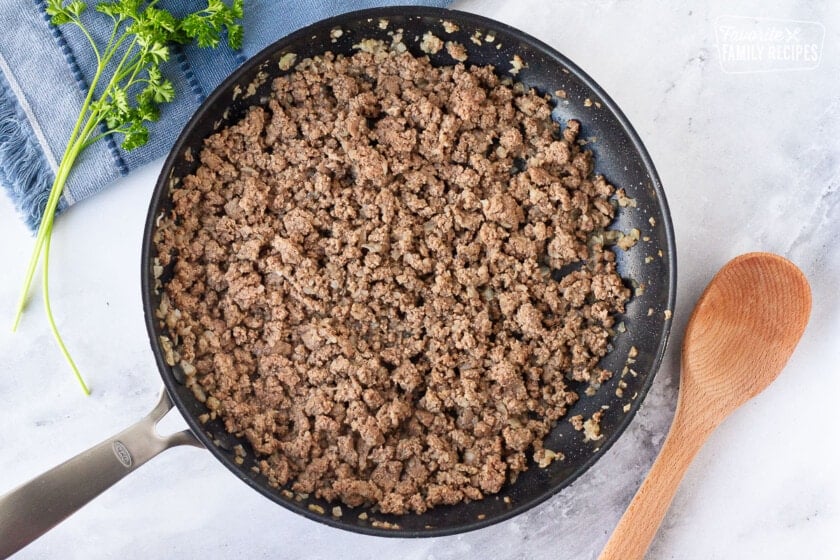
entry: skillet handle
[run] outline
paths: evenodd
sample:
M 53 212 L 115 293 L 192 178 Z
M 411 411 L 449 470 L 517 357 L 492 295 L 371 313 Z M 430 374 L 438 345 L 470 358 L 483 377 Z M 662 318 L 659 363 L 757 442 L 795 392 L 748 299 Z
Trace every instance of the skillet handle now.
M 155 431 L 156 424 L 173 406 L 166 391 L 162 387 L 156 407 L 139 422 L 0 497 L 0 558 L 6 558 L 18 551 L 54 527 L 111 486 L 155 456 L 168 448 L 180 445 L 191 445 L 204 448 L 188 429 L 162 438 Z

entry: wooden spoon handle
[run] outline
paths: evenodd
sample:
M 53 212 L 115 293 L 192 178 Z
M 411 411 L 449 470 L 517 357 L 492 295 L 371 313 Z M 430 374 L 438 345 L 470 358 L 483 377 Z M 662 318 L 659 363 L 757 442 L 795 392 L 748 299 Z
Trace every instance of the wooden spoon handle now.
M 647 476 L 628 507 L 599 557 L 599 560 L 639 560 L 643 559 L 671 503 L 686 470 L 712 430 L 711 426 L 705 427 L 706 422 L 702 422 L 700 429 L 691 414 L 686 414 L 678 403 L 675 417 L 668 435 L 659 454 Z

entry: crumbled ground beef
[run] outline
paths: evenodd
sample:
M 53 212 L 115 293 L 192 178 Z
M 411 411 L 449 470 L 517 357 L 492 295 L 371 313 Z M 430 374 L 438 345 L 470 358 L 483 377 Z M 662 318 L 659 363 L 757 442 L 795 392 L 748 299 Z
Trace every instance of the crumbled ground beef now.
M 566 380 L 603 380 L 609 375 L 595 366 L 607 350 L 609 328 L 630 295 L 616 271 L 613 252 L 587 241 L 613 219 L 612 186 L 593 172 L 593 157 L 576 143 L 580 123 L 569 121 L 562 129 L 550 118 L 550 100 L 498 76 L 492 67 L 433 67 L 427 59 L 382 48 L 345 57 L 328 54 L 301 62 L 293 72 L 275 80 L 269 100 L 206 140 L 197 170 L 172 191 L 173 211 L 162 219 L 156 240 L 160 263 L 173 272 L 164 282 L 162 315 L 194 392 L 232 433 L 249 440 L 270 483 L 353 506 L 376 504 L 382 513 L 422 512 L 433 506 L 483 498 L 527 468 L 527 457 L 548 457 L 542 439 L 578 398 Z

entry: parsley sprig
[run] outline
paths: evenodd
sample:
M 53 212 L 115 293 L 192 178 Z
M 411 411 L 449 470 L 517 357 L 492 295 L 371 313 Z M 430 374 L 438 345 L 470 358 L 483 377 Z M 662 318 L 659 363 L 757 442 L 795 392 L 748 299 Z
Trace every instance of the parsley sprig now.
M 175 92 L 172 82 L 163 75 L 160 66 L 169 59 L 171 45 L 195 42 L 201 47 L 217 47 L 225 36 L 231 48 L 240 48 L 244 30 L 239 22 L 243 16 L 243 0 L 234 0 L 229 4 L 222 0 L 208 0 L 205 8 L 180 18 L 157 6 L 158 0 L 121 0 L 101 1 L 93 7 L 98 14 L 89 14 L 87 4 L 81 0 L 48 0 L 46 10 L 54 25 L 75 25 L 87 39 L 97 62 L 97 66 L 55 176 L 26 273 L 24 284 L 14 321 L 13 331 L 18 327 L 37 267 L 41 261 L 43 273 L 42 291 L 49 326 L 60 349 L 85 393 L 89 395 L 89 390 L 67 349 L 58 330 L 51 310 L 48 281 L 50 244 L 56 208 L 67 180 L 78 157 L 86 148 L 108 135 L 117 134 L 122 136 L 122 149 L 131 150 L 144 146 L 150 137 L 147 124 L 160 118 L 160 105 L 174 100 Z M 109 17 L 112 23 L 110 36 L 106 44 L 97 43 L 82 20 L 89 17 Z

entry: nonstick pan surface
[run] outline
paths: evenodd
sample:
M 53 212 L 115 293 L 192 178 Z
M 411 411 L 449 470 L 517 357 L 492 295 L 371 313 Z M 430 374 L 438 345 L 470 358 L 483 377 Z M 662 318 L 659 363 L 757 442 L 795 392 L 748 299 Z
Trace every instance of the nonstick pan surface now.
M 676 259 L 672 226 L 664 193 L 652 162 L 637 134 L 618 107 L 594 81 L 563 55 L 537 40 L 503 24 L 476 15 L 443 9 L 400 7 L 355 12 L 324 20 L 279 40 L 247 62 L 214 91 L 187 124 L 166 161 L 153 194 L 147 218 L 142 255 L 142 293 L 148 333 L 163 380 L 171 398 L 199 440 L 232 472 L 259 493 L 297 513 L 338 528 L 374 535 L 408 537 L 447 535 L 472 530 L 505 520 L 549 498 L 581 475 L 614 443 L 628 425 L 651 384 L 666 347 L 675 295 Z M 170 193 L 184 176 L 194 172 L 199 163 L 184 154 L 199 154 L 205 138 L 242 118 L 247 109 L 269 93 L 273 77 L 283 74 L 278 63 L 285 53 L 295 53 L 298 61 L 328 51 L 350 55 L 361 38 L 378 38 L 389 42 L 399 28 L 410 51 L 420 57 L 419 40 L 426 31 L 463 44 L 469 53 L 468 64 L 494 65 L 499 74 L 507 75 L 516 54 L 526 65 L 515 78 L 553 97 L 557 104 L 553 114 L 561 124 L 572 117 L 583 123 L 580 136 L 594 153 L 596 170 L 637 202 L 635 207 L 620 207 L 612 228 L 626 232 L 638 228 L 642 239 L 628 251 L 616 250 L 619 271 L 631 287 L 642 286 L 628 304 L 621 320 L 627 330 L 617 334 L 601 366 L 617 373 L 592 396 L 583 396 L 567 413 L 587 417 L 602 409 L 601 439 L 589 442 L 566 421 L 560 421 L 547 438 L 546 447 L 563 453 L 566 458 L 543 469 L 533 464 L 512 483 L 506 484 L 500 493 L 475 502 L 436 507 L 421 515 L 388 516 L 372 509 L 342 507 L 342 517 L 331 516 L 332 504 L 311 497 L 303 498 L 269 486 L 266 478 L 255 471 L 255 458 L 247 441 L 228 434 L 219 420 L 202 424 L 197 417 L 208 411 L 183 384 L 183 372 L 167 364 L 159 337 L 166 335 L 154 313 L 159 304 L 152 267 L 156 255 L 153 240 L 157 218 L 171 210 Z M 434 65 L 452 65 L 453 61 L 444 50 L 430 57 Z M 620 376 L 632 346 L 639 351 L 629 373 Z M 241 443 L 248 452 L 242 465 L 236 462 L 233 448 Z M 457 23 L 459 30 L 447 34 L 442 21 Z M 259 84 L 254 95 L 242 98 L 250 84 Z M 617 393 L 619 380 L 627 385 Z M 340 27 L 342 36 L 330 31 Z M 553 92 L 566 92 L 562 99 Z

